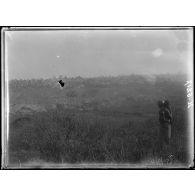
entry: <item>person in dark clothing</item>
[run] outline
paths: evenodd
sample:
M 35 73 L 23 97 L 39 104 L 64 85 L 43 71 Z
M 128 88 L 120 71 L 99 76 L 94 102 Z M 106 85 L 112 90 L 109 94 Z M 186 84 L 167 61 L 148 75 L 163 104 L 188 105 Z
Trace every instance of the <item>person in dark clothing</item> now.
M 167 108 L 168 113 L 166 117 L 170 120 L 170 124 L 172 125 L 172 112 L 170 106 L 170 104 L 168 100 L 165 100 L 164 102 L 164 106 L 166 110 Z
M 171 136 L 172 122 L 172 112 L 170 106 L 170 104 L 168 100 L 165 100 L 164 104 L 165 110 L 165 118 L 166 118 L 168 122 L 167 121 L 167 126 L 168 136 L 167 134 L 168 138 L 167 136 L 168 142 L 169 144 L 171 140 Z
M 166 99 L 166 101 L 159 101 L 158 104 L 160 110 L 159 111 L 159 116 L 160 128 L 159 135 L 160 147 L 162 148 L 165 142 L 165 144 L 170 144 L 171 134 L 172 115 L 169 103 Z

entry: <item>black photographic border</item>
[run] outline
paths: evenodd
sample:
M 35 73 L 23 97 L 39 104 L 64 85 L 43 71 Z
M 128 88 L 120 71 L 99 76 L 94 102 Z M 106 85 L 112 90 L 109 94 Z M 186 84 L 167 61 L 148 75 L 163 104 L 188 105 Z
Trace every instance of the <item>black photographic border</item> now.
M 7 135 L 3 135 L 3 127 L 5 117 L 3 116 L 5 111 L 6 107 L 4 103 L 2 95 L 5 95 L 5 90 L 3 86 L 5 82 L 5 40 L 4 35 L 5 37 L 5 31 L 45 31 L 68 30 L 189 30 L 189 28 L 193 28 L 193 73 L 194 71 L 194 26 L 5 26 L 1 27 L 1 132 L 0 136 L 1 152 L 1 169 L 4 170 L 193 170 L 195 169 L 195 165 L 194 165 L 190 167 L 183 168 L 165 167 L 146 167 L 148 168 L 142 167 L 137 167 L 133 168 L 127 167 L 76 167 L 58 167 L 54 168 L 46 167 L 42 167 L 36 166 L 31 168 L 31 167 L 24 168 L 24 167 L 18 168 L 20 167 L 14 168 L 16 167 L 3 167 L 3 163 L 5 159 L 3 159 L 4 148 L 3 144 L 4 143 L 3 138 L 3 137 Z M 194 156 L 195 156 L 193 153 L 193 164 L 195 163 Z M 193 115 L 194 113 L 194 106 L 193 108 Z M 195 148 L 195 144 L 193 143 L 194 144 L 194 148 Z M 193 89 L 194 91 L 194 87 L 193 85 Z M 193 128 L 193 132 L 194 134 L 194 130 Z

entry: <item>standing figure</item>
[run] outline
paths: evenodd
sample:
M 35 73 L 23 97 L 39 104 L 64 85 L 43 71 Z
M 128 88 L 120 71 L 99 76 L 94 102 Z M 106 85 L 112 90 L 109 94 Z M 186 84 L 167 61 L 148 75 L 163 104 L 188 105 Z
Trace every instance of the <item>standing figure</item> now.
M 171 131 L 172 117 L 170 106 L 168 101 L 167 100 L 165 101 L 159 101 L 158 104 L 160 110 L 159 111 L 159 120 L 160 124 L 159 133 L 159 138 L 160 148 L 162 149 L 165 144 L 167 145 L 170 144 L 171 135 Z
M 171 129 L 172 125 L 172 112 L 170 106 L 170 104 L 168 100 L 166 100 L 164 101 L 165 113 L 165 118 L 167 122 L 167 126 L 168 136 L 168 142 L 170 145 L 171 137 L 171 131 L 172 127 Z

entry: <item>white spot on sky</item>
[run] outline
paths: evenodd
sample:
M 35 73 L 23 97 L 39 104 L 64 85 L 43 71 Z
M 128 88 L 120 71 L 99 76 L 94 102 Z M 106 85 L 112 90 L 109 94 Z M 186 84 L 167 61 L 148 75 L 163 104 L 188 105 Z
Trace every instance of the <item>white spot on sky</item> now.
M 58 55 L 55 57 L 60 58 L 60 56 Z
M 163 50 L 159 48 L 158 48 L 156 49 L 152 52 L 153 57 L 154 56 L 155 57 L 159 57 L 163 54 Z

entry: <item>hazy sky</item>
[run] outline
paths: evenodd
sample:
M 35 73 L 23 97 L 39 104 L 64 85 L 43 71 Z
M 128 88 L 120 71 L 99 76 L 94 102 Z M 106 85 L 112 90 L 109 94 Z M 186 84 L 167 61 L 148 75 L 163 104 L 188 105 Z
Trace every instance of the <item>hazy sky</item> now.
M 20 79 L 45 78 L 62 75 L 73 77 L 76 76 L 91 77 L 96 76 L 119 75 L 142 74 L 175 73 L 186 73 L 189 63 L 190 55 L 192 55 L 192 30 L 65 30 L 61 31 L 6 31 L 6 64 L 8 67 L 9 79 Z

